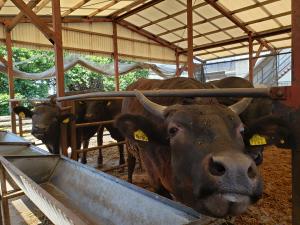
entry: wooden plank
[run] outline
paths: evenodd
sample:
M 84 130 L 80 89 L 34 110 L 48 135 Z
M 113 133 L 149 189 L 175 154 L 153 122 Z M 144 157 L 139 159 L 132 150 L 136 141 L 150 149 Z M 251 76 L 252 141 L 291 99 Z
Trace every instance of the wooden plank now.
M 10 32 L 19 22 L 24 16 L 24 14 L 22 11 L 17 15 L 10 21 L 8 26 L 7 27 L 7 28 Z M 31 9 L 35 7 L 40 1 L 41 0 L 32 0 L 28 2 L 27 7 L 29 7 Z
M 25 3 L 21 0 L 11 0 L 15 5 L 15 6 L 19 8 L 21 12 L 23 12 L 32 22 L 46 37 L 51 43 L 54 43 L 55 39 L 53 31 L 48 28 L 47 24 L 44 23 Z M 52 1 L 55 2 L 57 1 Z
M 193 52 L 193 11 L 192 7 L 193 3 L 193 0 L 187 0 L 187 23 L 188 29 L 187 27 L 188 43 L 188 76 L 189 78 L 193 78 L 194 77 L 194 73 Z
M 10 225 L 10 215 L 9 211 L 8 198 L 3 197 L 7 195 L 6 177 L 5 170 L 2 164 L 0 164 L 0 176 L 1 190 L 0 188 L 1 196 L 1 210 L 2 224 L 5 225 Z
M 114 51 L 113 56 L 114 54 L 114 64 L 115 80 L 115 91 L 119 91 L 119 72 L 118 55 L 118 50 L 117 33 L 117 25 L 114 21 L 113 24 L 113 47 Z
M 0 11 L 5 4 L 7 0 L 0 0 Z

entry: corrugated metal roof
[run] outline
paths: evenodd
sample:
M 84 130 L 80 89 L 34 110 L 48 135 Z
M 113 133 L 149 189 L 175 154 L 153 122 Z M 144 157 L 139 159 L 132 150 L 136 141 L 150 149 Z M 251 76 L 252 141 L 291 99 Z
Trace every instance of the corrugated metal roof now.
M 201 51 L 195 51 L 194 55 L 205 60 L 229 56 L 237 54 L 243 54 L 248 52 L 248 43 L 223 45 L 222 48 L 214 49 L 214 43 L 220 43 L 241 38 L 247 35 L 246 31 L 235 25 L 232 20 L 222 14 L 207 0 L 193 0 L 193 27 L 194 45 L 195 49 L 201 49 Z M 219 0 L 213 2 L 230 16 L 241 23 L 243 26 L 254 34 L 258 34 L 262 32 L 281 30 L 291 25 L 291 0 Z M 123 19 L 141 30 L 145 30 L 158 37 L 168 42 L 185 50 L 187 49 L 187 41 L 186 0 L 164 0 L 146 9 L 137 12 Z M 121 16 L 152 1 L 146 0 L 61 0 L 61 13 L 64 18 L 77 16 L 94 18 L 99 17 L 107 17 L 109 18 Z M 290 33 L 278 35 L 275 37 L 264 37 L 263 41 L 268 44 L 271 48 L 276 49 L 291 47 Z M 0 12 L 0 17 L 17 15 L 19 11 L 10 0 L 7 0 L 2 8 Z M 38 15 L 51 15 L 51 1 L 47 0 L 41 0 L 39 4 L 33 10 L 38 11 Z M 144 54 L 147 50 L 143 46 L 138 50 L 135 48 L 131 47 L 130 51 L 132 55 Z M 254 41 L 255 49 L 258 49 L 259 43 Z M 125 43 L 123 43 L 121 48 L 125 50 Z M 156 54 L 151 51 L 151 56 Z M 45 5 L 42 10 L 40 6 Z M 105 29 L 100 32 L 105 33 Z M 202 51 L 205 46 L 206 51 Z M 28 4 L 29 0 L 24 1 Z M 38 41 L 37 38 L 33 41 Z

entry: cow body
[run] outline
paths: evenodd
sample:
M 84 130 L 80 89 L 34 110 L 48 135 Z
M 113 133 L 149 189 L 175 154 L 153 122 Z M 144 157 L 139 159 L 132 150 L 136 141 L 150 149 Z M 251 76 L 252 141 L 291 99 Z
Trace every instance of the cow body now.
M 258 172 L 254 161 L 246 151 L 241 133 L 243 126 L 237 114 L 227 107 L 219 104 L 212 98 L 175 98 L 171 97 L 151 98 L 153 102 L 141 105 L 143 97 L 139 97 L 139 101 L 135 98 L 127 98 L 123 99 L 122 115 L 116 120 L 116 125 L 130 143 L 138 148 L 141 159 L 149 176 L 149 181 L 156 192 L 170 198 L 172 195 L 177 200 L 191 207 L 200 212 L 217 217 L 223 217 L 229 215 L 235 215 L 245 211 L 248 205 L 258 200 L 262 194 L 262 180 Z M 206 88 L 206 85 L 200 83 L 193 79 L 183 78 L 175 78 L 166 80 L 140 80 L 130 86 L 127 90 L 180 89 Z M 152 108 L 155 102 L 165 106 L 158 117 L 154 112 Z

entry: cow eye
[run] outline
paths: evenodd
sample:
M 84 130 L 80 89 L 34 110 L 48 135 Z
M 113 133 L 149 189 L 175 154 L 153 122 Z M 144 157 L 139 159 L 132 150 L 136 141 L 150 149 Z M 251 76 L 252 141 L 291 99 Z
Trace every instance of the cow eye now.
M 172 127 L 169 129 L 169 133 L 170 137 L 174 137 L 178 131 L 178 128 L 176 127 Z

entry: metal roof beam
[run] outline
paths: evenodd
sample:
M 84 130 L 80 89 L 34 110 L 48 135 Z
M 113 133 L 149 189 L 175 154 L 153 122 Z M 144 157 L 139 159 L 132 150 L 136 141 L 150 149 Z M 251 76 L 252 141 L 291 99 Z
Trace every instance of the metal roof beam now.
M 19 22 L 24 16 L 24 14 L 21 10 L 21 12 L 13 18 L 10 22 L 7 27 L 8 32 L 9 31 L 13 30 L 13 29 Z M 32 0 L 28 2 L 27 6 L 31 9 L 35 7 L 40 1 L 41 0 Z
M 142 11 L 159 3 L 165 0 L 153 0 L 151 1 L 146 3 L 132 10 L 131 10 L 124 14 L 115 18 L 117 21 L 122 20 L 141 11 Z
M 243 31 L 249 35 L 250 35 L 254 32 L 250 30 L 242 23 L 244 22 L 241 21 L 237 18 L 230 14 L 230 12 L 222 6 L 218 4 L 215 0 L 205 0 L 205 2 L 206 2 L 210 5 L 216 10 L 232 22 L 237 26 L 243 30 Z M 259 38 L 254 38 L 260 43 L 261 43 L 272 52 L 275 51 L 273 47 L 269 46 L 266 42 L 264 42 Z
M 236 38 L 228 39 L 226 40 L 208 44 L 197 46 L 194 47 L 194 51 L 206 50 L 207 49 L 217 47 L 222 47 L 226 45 L 229 45 L 243 42 L 247 42 L 249 39 L 248 35 L 247 35 Z M 253 33 L 252 35 L 254 39 L 261 38 L 278 35 L 291 32 L 291 26 L 285 26 L 285 27 L 273 29 L 258 33 Z M 187 49 L 185 49 L 182 53 L 187 52 Z

